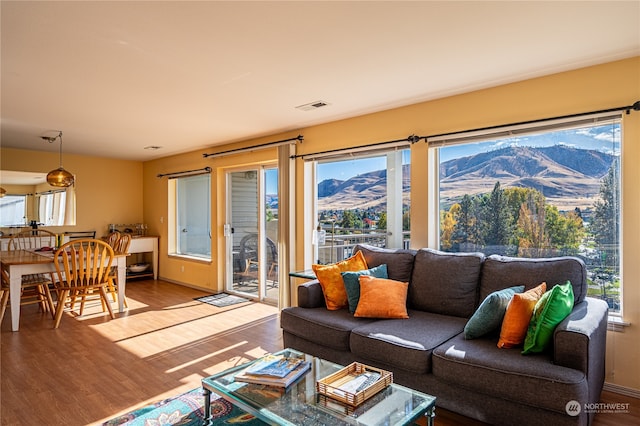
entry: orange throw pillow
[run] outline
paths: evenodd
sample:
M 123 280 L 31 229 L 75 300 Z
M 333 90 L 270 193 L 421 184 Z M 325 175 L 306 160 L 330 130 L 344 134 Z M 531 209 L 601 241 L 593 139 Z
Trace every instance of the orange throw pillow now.
M 500 336 L 497 346 L 500 348 L 510 348 L 522 345 L 526 337 L 528 326 L 532 316 L 536 303 L 546 291 L 546 283 L 544 282 L 538 286 L 523 293 L 518 294 L 514 294 L 507 308 L 503 321 L 501 329 Z
M 363 253 L 359 250 L 355 255 L 349 258 L 331 265 L 323 265 L 313 264 L 312 268 L 322 288 L 326 305 L 328 310 L 338 310 L 348 305 L 347 295 L 341 272 L 354 272 L 368 269 Z
M 353 317 L 380 318 L 399 318 L 404 319 L 409 317 L 407 312 L 406 303 L 408 287 L 408 283 L 393 280 L 364 275 L 360 277 L 360 298 L 355 312 Z

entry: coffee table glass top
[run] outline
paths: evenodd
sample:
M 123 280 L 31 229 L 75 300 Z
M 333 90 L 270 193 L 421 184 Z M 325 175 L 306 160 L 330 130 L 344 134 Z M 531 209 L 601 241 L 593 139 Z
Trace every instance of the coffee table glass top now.
M 285 349 L 277 354 L 290 352 L 302 356 L 312 364 L 308 373 L 286 388 L 282 388 L 234 381 L 235 375 L 252 363 L 237 366 L 202 380 L 204 390 L 213 391 L 249 413 L 270 424 L 299 426 L 297 425 L 404 425 L 411 424 L 428 412 L 432 412 L 435 406 L 435 397 L 396 384 L 392 384 L 360 405 L 354 408 L 332 399 L 316 393 L 316 381 L 343 368 L 343 366 L 293 350 Z

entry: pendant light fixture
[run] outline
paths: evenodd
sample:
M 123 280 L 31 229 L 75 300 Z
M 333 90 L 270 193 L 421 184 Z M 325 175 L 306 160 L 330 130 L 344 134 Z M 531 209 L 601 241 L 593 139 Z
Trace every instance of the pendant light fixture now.
M 68 187 L 74 184 L 74 176 L 69 172 L 64 169 L 62 165 L 62 131 L 59 131 L 58 135 L 53 137 L 47 136 L 42 136 L 42 138 L 50 143 L 54 143 L 58 138 L 60 141 L 59 155 L 60 157 L 60 168 L 50 171 L 47 175 L 47 181 L 51 186 L 60 187 Z

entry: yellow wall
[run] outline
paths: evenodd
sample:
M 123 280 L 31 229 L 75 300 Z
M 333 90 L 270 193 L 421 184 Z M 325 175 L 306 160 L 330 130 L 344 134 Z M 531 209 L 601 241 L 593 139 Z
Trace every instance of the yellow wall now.
M 149 226 L 149 234 L 160 235 L 160 274 L 162 278 L 192 286 L 218 291 L 223 289 L 224 240 L 222 236 L 222 226 L 225 221 L 225 192 L 224 171 L 229 168 L 260 162 L 276 161 L 276 149 L 271 149 L 213 159 L 204 159 L 201 153 L 218 151 L 304 135 L 304 143 L 297 145 L 299 154 L 398 139 L 414 134 L 422 136 L 612 108 L 631 104 L 640 99 L 640 57 L 543 77 L 316 126 L 232 145 L 178 155 L 143 163 L 90 159 L 65 154 L 65 167 L 78 175 L 78 228 L 105 229 L 108 223 L 145 221 Z M 640 168 L 636 164 L 640 159 L 640 111 L 623 116 L 623 225 L 624 320 L 632 324 L 622 332 L 608 332 L 606 382 L 640 392 L 639 352 L 637 346 L 640 336 L 640 265 L 636 254 L 640 249 L 640 194 L 636 183 L 640 181 Z M 211 263 L 174 258 L 167 255 L 167 218 L 169 203 L 166 178 L 157 178 L 156 174 L 201 168 L 207 166 L 212 167 L 212 226 L 214 233 Z M 423 141 L 414 145 L 411 152 L 412 212 L 426 212 L 428 204 L 426 185 L 428 181 L 427 148 Z M 54 154 L 35 153 L 33 158 L 26 158 L 24 151 L 2 149 L 2 168 L 9 169 L 5 164 L 18 165 L 22 170 L 47 171 L 57 164 Z M 428 239 L 428 216 L 424 214 L 412 214 L 411 233 L 413 247 L 425 247 Z M 296 218 L 304 217 L 303 195 L 310 185 L 303 182 L 302 160 L 298 160 L 296 171 L 297 193 Z M 303 236 L 308 230 L 304 229 L 302 219 L 296 222 L 295 243 L 297 268 L 303 268 Z M 121 173 L 128 175 L 116 185 L 108 185 L 106 175 L 112 167 L 121 168 Z M 95 177 L 96 171 L 105 173 L 103 178 Z
M 97 237 L 107 234 L 109 223 L 137 223 L 143 221 L 142 193 L 143 187 L 142 176 L 143 166 L 142 162 L 66 154 L 63 157 L 65 169 L 76 175 L 76 211 L 77 217 L 76 226 L 46 227 L 54 232 L 97 230 Z M 3 148 L 0 151 L 0 169 L 5 170 L 35 172 L 47 172 L 59 166 L 59 155 L 54 153 Z

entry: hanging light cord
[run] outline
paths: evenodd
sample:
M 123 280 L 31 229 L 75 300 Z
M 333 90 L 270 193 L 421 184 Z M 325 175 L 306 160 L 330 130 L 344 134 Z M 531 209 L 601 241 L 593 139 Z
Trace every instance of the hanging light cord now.
M 58 137 L 60 139 L 59 154 L 59 160 L 60 168 L 64 167 L 63 166 L 62 161 L 62 131 L 60 131 Z
M 41 136 L 41 138 L 49 142 L 50 143 L 54 143 L 58 138 L 60 139 L 59 156 L 59 165 L 61 169 L 62 167 L 62 135 L 62 131 L 59 131 L 58 135 L 53 137 L 49 136 Z

